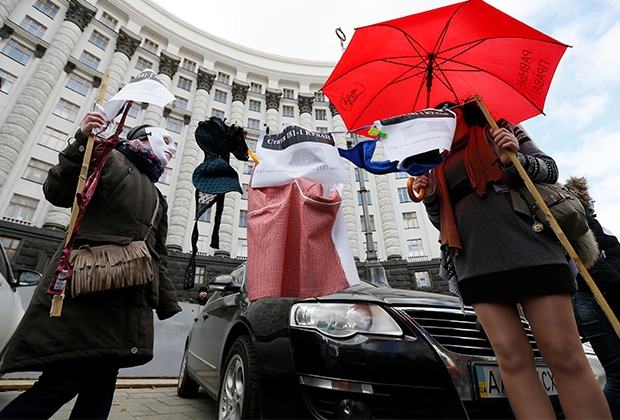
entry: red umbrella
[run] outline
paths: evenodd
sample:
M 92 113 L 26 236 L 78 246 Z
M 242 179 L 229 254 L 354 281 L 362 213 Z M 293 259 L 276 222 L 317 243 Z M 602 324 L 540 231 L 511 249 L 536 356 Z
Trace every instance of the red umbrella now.
M 478 94 L 496 118 L 501 117 L 516 123 L 542 113 L 545 100 L 553 74 L 567 46 L 511 17 L 481 0 L 472 0 L 357 29 L 341 59 L 322 89 L 339 111 L 349 130 L 369 125 L 377 120 L 408 113 L 434 106 L 443 101 L 459 103 Z

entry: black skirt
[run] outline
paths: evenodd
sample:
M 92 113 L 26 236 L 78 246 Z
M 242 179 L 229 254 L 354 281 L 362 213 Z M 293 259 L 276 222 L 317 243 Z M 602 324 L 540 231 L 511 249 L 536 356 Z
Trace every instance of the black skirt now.
M 551 294 L 572 293 L 576 291 L 575 283 L 567 265 L 562 264 L 522 268 L 468 278 L 458 282 L 464 305 L 470 305 L 476 303 L 487 302 L 502 299 L 513 299 L 521 297 Z

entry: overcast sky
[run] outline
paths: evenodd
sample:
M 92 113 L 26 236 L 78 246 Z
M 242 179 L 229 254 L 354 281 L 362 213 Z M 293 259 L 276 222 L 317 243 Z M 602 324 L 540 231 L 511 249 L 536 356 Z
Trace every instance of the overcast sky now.
M 546 116 L 538 116 L 521 123 L 541 148 L 559 163 L 561 181 L 572 175 L 587 176 L 600 223 L 620 236 L 620 162 L 618 150 L 620 143 L 620 0 L 487 0 L 495 7 L 573 48 L 568 49 L 559 65 L 549 91 L 545 108 Z M 213 1 L 180 0 L 153 0 L 182 19 L 216 36 L 259 50 L 280 55 L 313 60 L 337 61 L 341 53 L 340 43 L 334 32 L 340 26 L 349 40 L 355 28 L 420 12 L 458 2 L 439 0 L 383 0 L 379 1 L 357 0 L 239 0 Z

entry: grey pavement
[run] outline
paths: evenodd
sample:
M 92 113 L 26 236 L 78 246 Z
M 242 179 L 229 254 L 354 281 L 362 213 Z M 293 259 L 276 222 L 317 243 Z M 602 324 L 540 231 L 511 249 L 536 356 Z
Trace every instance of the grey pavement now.
M 184 399 L 177 396 L 175 387 L 168 386 L 166 387 L 136 388 L 128 388 L 116 389 L 109 419 L 114 420 L 131 420 L 135 419 L 144 420 L 152 419 L 163 420 L 194 419 L 217 419 L 217 413 L 215 401 L 204 391 L 200 390 L 194 399 Z M 0 409 L 4 407 L 23 391 L 15 390 L 0 391 Z M 56 420 L 63 420 L 68 419 L 75 400 L 74 399 L 61 408 L 51 419 Z

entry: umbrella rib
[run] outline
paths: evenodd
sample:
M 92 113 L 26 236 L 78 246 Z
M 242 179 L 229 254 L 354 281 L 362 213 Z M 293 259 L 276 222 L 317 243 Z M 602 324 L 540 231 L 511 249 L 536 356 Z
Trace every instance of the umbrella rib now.
M 399 83 L 412 77 L 415 77 L 415 75 L 410 76 L 402 80 L 403 75 L 410 71 L 411 71 L 412 67 L 410 69 L 403 73 L 388 83 L 374 95 L 372 99 L 369 100 L 367 104 L 359 113 L 349 130 L 354 130 L 355 126 L 366 110 L 381 93 L 386 89 L 396 83 Z M 420 94 L 421 89 L 423 88 L 424 84 L 422 83 L 418 92 L 416 96 L 416 101 L 413 103 L 416 104 Z

